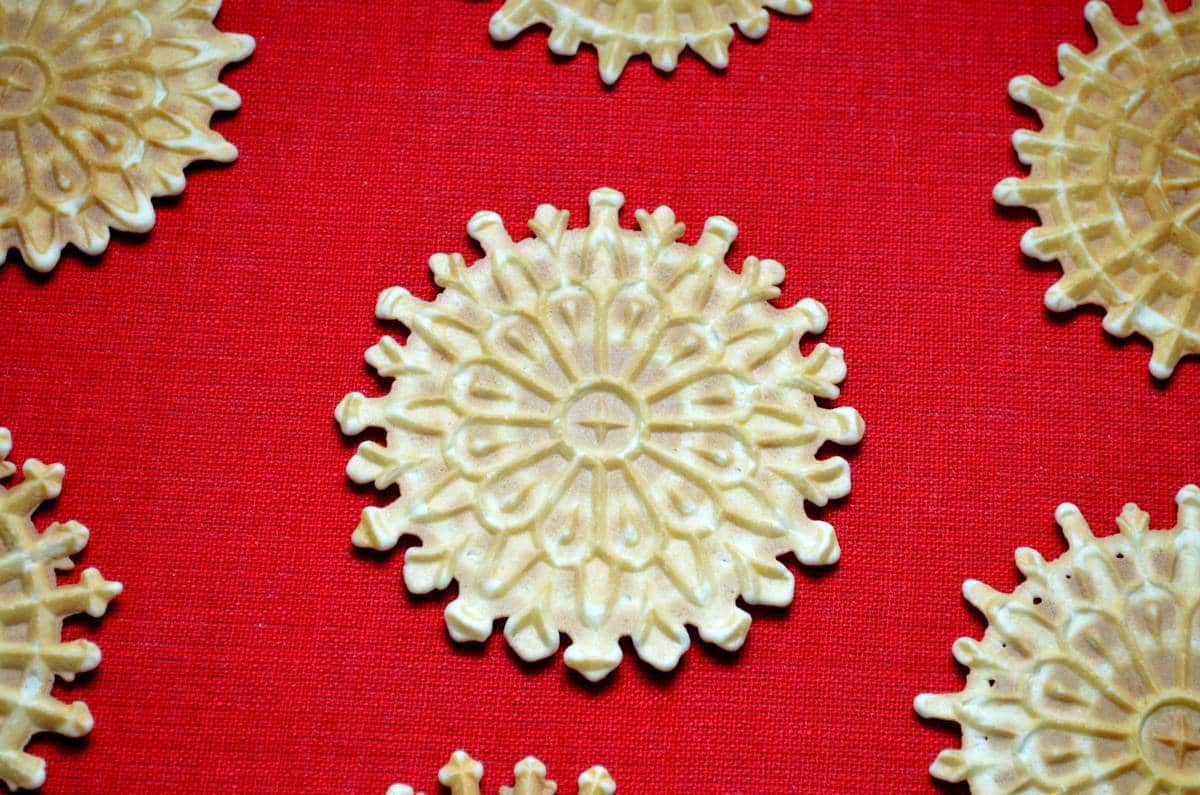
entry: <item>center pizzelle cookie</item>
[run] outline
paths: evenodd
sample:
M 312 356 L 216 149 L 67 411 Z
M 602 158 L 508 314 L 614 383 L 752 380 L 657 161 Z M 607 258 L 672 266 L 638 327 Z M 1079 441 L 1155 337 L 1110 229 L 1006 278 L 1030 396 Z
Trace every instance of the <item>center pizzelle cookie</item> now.
M 395 286 L 381 294 L 376 313 L 411 329 L 406 345 L 387 337 L 367 352 L 368 363 L 395 382 L 385 398 L 348 394 L 335 413 L 345 433 L 386 428 L 387 446 L 365 442 L 346 468 L 353 481 L 400 487 L 401 496 L 387 508 L 367 508 L 352 540 L 359 546 L 390 550 L 407 533 L 423 542 L 406 553 L 404 576 L 410 591 L 424 593 L 458 581 L 459 595 L 444 612 L 453 639 L 484 641 L 497 618 L 507 617 L 503 634 L 526 661 L 554 654 L 562 631 L 572 638 L 564 661 L 590 680 L 602 679 L 621 662 L 620 638 L 630 635 L 639 656 L 661 670 L 672 669 L 689 645 L 688 623 L 707 641 L 733 651 L 742 645 L 751 620 L 735 603 L 787 605 L 793 597 L 793 576 L 776 558 L 790 551 L 810 566 L 835 563 L 840 550 L 831 525 L 805 516 L 804 501 L 820 505 L 849 493 L 847 461 L 815 456 L 826 441 L 852 445 L 862 437 L 863 421 L 852 408 L 822 409 L 815 398 L 835 399 L 845 370 L 840 350 L 819 343 L 807 357 L 797 348 L 801 336 L 825 329 L 827 312 L 811 298 L 783 310 L 771 305 L 785 272 L 778 262 L 749 257 L 737 274 L 723 262 L 737 229 L 727 218 L 710 218 L 694 247 L 678 243 L 684 229 L 669 208 L 637 212 L 640 232 L 619 227 L 623 195 L 605 188 L 592 193 L 588 228 L 567 229 L 568 213 L 543 204 L 529 224 L 535 236 L 514 244 L 495 213 L 478 213 L 467 227 L 487 256 L 469 268 L 460 255 L 435 255 L 430 264 L 442 293 L 428 303 Z

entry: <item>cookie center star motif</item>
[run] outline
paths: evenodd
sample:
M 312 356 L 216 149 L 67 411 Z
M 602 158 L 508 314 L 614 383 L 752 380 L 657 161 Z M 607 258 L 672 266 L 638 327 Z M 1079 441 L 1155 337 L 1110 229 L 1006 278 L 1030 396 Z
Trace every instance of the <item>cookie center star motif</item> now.
M 1200 783 L 1200 734 L 1200 704 L 1190 698 L 1182 697 L 1169 700 L 1154 707 L 1146 713 L 1139 735 L 1142 754 L 1148 766 L 1152 768 L 1161 779 L 1183 785 Z
M 36 110 L 44 101 L 51 78 L 48 65 L 41 55 L 27 48 L 13 47 L 2 47 L 0 51 L 0 119 L 26 116 Z
M 623 394 L 617 384 L 600 382 L 580 389 L 563 403 L 561 436 L 577 453 L 603 460 L 615 459 L 638 443 L 638 430 L 642 424 L 641 410 L 631 398 Z

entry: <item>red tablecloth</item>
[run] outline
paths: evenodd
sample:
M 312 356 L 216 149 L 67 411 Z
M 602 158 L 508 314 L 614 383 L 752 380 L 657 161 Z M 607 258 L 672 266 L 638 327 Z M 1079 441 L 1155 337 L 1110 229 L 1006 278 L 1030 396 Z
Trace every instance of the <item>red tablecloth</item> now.
M 1097 310 L 1052 316 L 1041 303 L 1058 270 L 1022 258 L 1017 242 L 1033 216 L 996 208 L 989 192 L 999 178 L 1020 173 L 1008 136 L 1032 118 L 1006 98 L 1008 78 L 1025 71 L 1052 80 L 1059 41 L 1092 47 L 1080 2 L 821 1 L 806 21 L 776 16 L 763 42 L 734 41 L 729 70 L 717 75 L 690 53 L 669 77 L 636 58 L 613 91 L 601 86 L 592 49 L 570 60 L 550 55 L 543 30 L 499 46 L 487 37 L 488 18 L 500 3 L 459 0 L 226 0 L 219 27 L 257 37 L 256 55 L 226 74 L 245 106 L 216 125 L 242 152 L 233 167 L 195 167 L 183 198 L 158 202 L 158 225 L 148 237 L 120 236 L 98 261 L 70 254 L 47 279 L 11 262 L 0 270 L 5 325 L 0 420 L 14 431 L 17 461 L 30 455 L 67 464 L 66 491 L 42 520 L 78 518 L 93 530 L 82 561 L 127 586 L 105 619 L 72 624 L 103 647 L 101 669 L 56 692 L 91 704 L 97 727 L 85 741 L 39 738 L 31 749 L 48 757 L 50 793 L 380 793 L 396 779 L 436 791 L 436 770 L 458 746 L 485 762 L 493 790 L 523 754 L 538 754 L 568 792 L 584 766 L 606 764 L 625 793 L 965 793 L 933 784 L 925 770 L 939 748 L 958 744 L 957 727 L 920 721 L 910 708 L 914 693 L 960 689 L 950 643 L 983 627 L 959 593 L 967 576 L 1007 589 L 1017 581 L 1012 550 L 1030 544 L 1051 557 L 1064 547 L 1052 516 L 1058 502 L 1070 499 L 1105 533 L 1124 501 L 1138 501 L 1161 527 L 1174 525 L 1175 490 L 1200 478 L 1200 361 L 1186 359 L 1166 385 L 1148 375 L 1149 344 L 1106 337 Z M 756 609 L 746 648 L 732 656 L 695 644 L 673 675 L 657 674 L 632 656 L 601 686 L 588 685 L 561 664 L 522 665 L 497 636 L 482 648 L 456 646 L 446 637 L 441 608 L 452 596 L 406 597 L 401 578 L 403 555 L 355 554 L 349 538 L 362 506 L 391 499 L 348 483 L 342 470 L 356 442 L 339 436 L 331 412 L 346 391 L 382 391 L 361 358 L 385 329 L 372 318 L 377 292 L 397 283 L 430 298 L 429 254 L 473 250 L 463 227 L 477 209 L 498 210 L 518 235 L 539 202 L 556 203 L 584 220 L 588 191 L 605 184 L 627 194 L 626 223 L 636 207 L 673 206 L 694 240 L 708 214 L 730 216 L 742 230 L 729 262 L 754 254 L 788 266 L 783 302 L 813 295 L 831 311 L 827 342 L 845 348 L 849 371 L 841 403 L 861 410 L 868 434 L 851 458 L 854 493 L 821 514 L 838 528 L 844 559 L 825 574 L 797 568 L 796 602 L 787 610 Z M 1138 3 L 1115 4 L 1128 23 Z

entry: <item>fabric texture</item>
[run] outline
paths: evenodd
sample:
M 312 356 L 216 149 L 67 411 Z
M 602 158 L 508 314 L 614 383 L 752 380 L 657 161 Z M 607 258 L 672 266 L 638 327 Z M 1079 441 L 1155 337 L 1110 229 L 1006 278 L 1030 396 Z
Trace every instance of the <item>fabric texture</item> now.
M 6 331 L 0 385 L 0 422 L 14 431 L 14 461 L 33 456 L 67 465 L 64 495 L 38 521 L 80 519 L 93 533 L 79 561 L 126 585 L 104 620 L 69 625 L 102 647 L 101 667 L 55 693 L 89 702 L 97 726 L 83 741 L 40 738 L 30 748 L 48 759 L 46 794 L 380 792 L 399 779 L 436 793 L 436 771 L 459 746 L 483 762 L 493 791 L 526 753 L 538 755 L 568 793 L 586 766 L 605 764 L 624 793 L 966 793 L 931 781 L 926 770 L 939 748 L 958 744 L 957 727 L 918 720 L 912 696 L 962 687 L 950 643 L 983 627 L 959 592 L 968 576 L 1008 589 L 1018 580 L 1011 555 L 1024 544 L 1052 557 L 1065 548 L 1052 517 L 1059 501 L 1073 500 L 1103 533 L 1126 500 L 1139 502 L 1161 528 L 1173 525 L 1175 491 L 1200 477 L 1200 360 L 1185 360 L 1166 384 L 1150 378 L 1147 342 L 1106 337 L 1094 308 L 1053 316 L 1041 302 L 1058 269 L 1022 258 L 1017 242 L 1033 214 L 994 205 L 993 183 L 1021 172 L 1008 136 L 1035 121 L 1006 97 L 1007 80 L 1023 72 L 1054 80 L 1058 42 L 1092 48 L 1081 2 L 820 1 L 805 20 L 776 16 L 762 42 L 736 39 L 724 74 L 688 53 L 670 76 L 635 58 L 613 90 L 602 86 L 591 48 L 567 59 L 550 54 L 543 29 L 497 46 L 486 31 L 498 0 L 226 0 L 217 26 L 258 39 L 252 59 L 225 74 L 245 103 L 214 124 L 242 153 L 235 165 L 194 167 L 182 198 L 158 202 L 158 226 L 146 237 L 119 235 L 100 259 L 68 254 L 48 278 L 11 261 L 0 269 Z M 349 538 L 362 507 L 393 499 L 347 482 L 343 469 L 357 442 L 339 435 L 331 413 L 347 391 L 383 392 L 361 356 L 389 327 L 372 318 L 377 293 L 393 284 L 432 298 L 428 256 L 444 250 L 479 256 L 464 228 L 476 210 L 497 210 L 518 238 L 539 202 L 553 202 L 584 223 L 589 191 L 604 184 L 626 193 L 625 224 L 639 207 L 672 206 L 694 241 L 708 215 L 728 215 L 741 229 L 728 262 L 771 256 L 788 267 L 781 304 L 812 295 L 830 310 L 825 342 L 844 348 L 849 372 L 839 404 L 857 407 L 868 425 L 864 442 L 848 451 L 854 484 L 850 497 L 815 513 L 835 525 L 844 556 L 827 572 L 799 567 L 790 609 L 755 609 L 747 643 L 737 655 L 696 644 L 673 674 L 656 673 L 631 655 L 609 680 L 591 686 L 554 661 L 522 664 L 496 635 L 480 648 L 450 642 L 440 613 L 454 592 L 408 597 L 400 577 L 404 555 L 355 552 Z M 1138 0 L 1119 0 L 1113 10 L 1130 23 Z

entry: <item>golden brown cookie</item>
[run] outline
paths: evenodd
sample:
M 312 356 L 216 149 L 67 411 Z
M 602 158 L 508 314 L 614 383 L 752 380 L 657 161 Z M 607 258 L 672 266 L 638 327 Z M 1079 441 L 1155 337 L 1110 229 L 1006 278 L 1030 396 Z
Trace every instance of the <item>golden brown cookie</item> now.
M 195 160 L 233 161 L 238 151 L 208 126 L 214 111 L 239 108 L 239 95 L 218 81 L 224 66 L 247 57 L 254 47 L 251 37 L 221 33 L 212 24 L 221 0 L 0 0 L 0 263 L 11 249 L 19 250 L 28 266 L 40 271 L 53 270 L 66 244 L 94 256 L 107 248 L 111 229 L 146 233 L 154 224 L 153 197 L 178 194 L 185 188 L 184 168 Z

